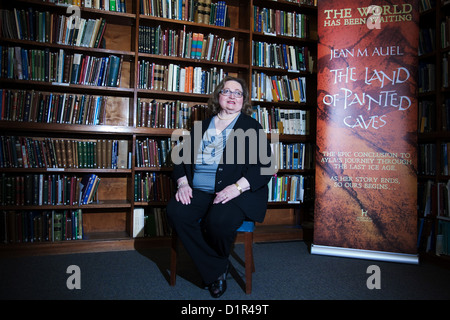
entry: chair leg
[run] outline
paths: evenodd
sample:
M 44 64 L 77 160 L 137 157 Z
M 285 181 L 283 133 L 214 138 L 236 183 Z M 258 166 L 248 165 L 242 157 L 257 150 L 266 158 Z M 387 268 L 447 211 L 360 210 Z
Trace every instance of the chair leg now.
M 245 276 L 246 280 L 245 287 L 246 294 L 251 294 L 252 288 L 252 272 L 254 272 L 255 268 L 254 269 L 253 250 L 252 246 L 253 244 L 253 233 L 251 232 L 245 232 L 244 236 L 245 256 Z
M 177 260 L 178 243 L 178 239 L 177 235 L 174 230 L 173 230 L 171 242 L 171 252 L 170 273 L 170 284 L 171 286 L 175 286 L 176 282 L 176 278 Z

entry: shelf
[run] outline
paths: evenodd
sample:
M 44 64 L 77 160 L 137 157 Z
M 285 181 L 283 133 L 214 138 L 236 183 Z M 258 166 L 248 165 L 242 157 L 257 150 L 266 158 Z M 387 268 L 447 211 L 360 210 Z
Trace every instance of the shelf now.
M 143 248 L 169 246 L 170 241 L 169 237 L 142 238 L 131 238 L 124 233 L 98 233 L 90 235 L 92 240 L 78 240 L 70 241 L 48 242 L 43 242 L 23 244 L 16 244 L 0 245 L 0 257 L 28 256 L 37 255 L 50 255 L 82 253 L 90 253 L 112 251 L 121 251 L 134 250 L 138 248 Z
M 38 81 L 24 80 L 20 80 L 0 78 L 0 84 L 2 87 L 9 88 L 13 87 L 18 88 L 29 90 L 31 86 L 35 90 L 56 92 L 77 93 L 100 95 L 116 96 L 121 97 L 133 97 L 134 93 L 134 88 L 112 87 L 95 86 L 87 85 L 82 85 L 65 83 L 51 82 Z
M 190 93 L 171 91 L 150 90 L 146 89 L 137 89 L 139 97 L 144 98 L 149 97 L 156 99 L 180 100 L 187 101 L 193 101 L 205 103 L 209 100 L 209 96 L 204 94 Z
M 225 68 L 226 70 L 238 72 L 239 71 L 248 71 L 249 65 L 233 63 L 228 63 L 215 61 L 211 60 L 201 59 L 194 59 L 170 56 L 150 54 L 148 53 L 139 53 L 139 58 L 147 58 L 152 59 L 152 62 L 165 63 L 171 63 L 184 65 L 189 66 L 193 64 L 200 66 L 215 67 Z
M 205 70 L 213 68 L 223 69 L 225 73 L 244 78 L 251 89 L 251 77 L 253 71 L 308 78 L 311 83 L 306 89 L 315 99 L 315 72 L 294 72 L 278 69 L 255 67 L 251 65 L 251 41 L 257 39 L 311 47 L 313 56 L 317 51 L 316 29 L 306 38 L 267 35 L 253 31 L 252 4 L 290 11 L 300 12 L 312 17 L 311 29 L 317 27 L 317 8 L 281 0 L 276 2 L 259 0 L 250 1 L 238 0 L 227 1 L 230 17 L 230 26 L 226 27 L 150 16 L 140 14 L 139 0 L 126 0 L 128 13 L 122 13 L 81 7 L 81 17 L 85 19 L 106 19 L 107 25 L 103 37 L 104 49 L 8 38 L 0 32 L 0 45 L 7 47 L 20 47 L 29 50 L 36 49 L 43 57 L 47 49 L 56 57 L 64 50 L 65 57 L 77 54 L 98 58 L 107 58 L 111 55 L 122 57 L 120 87 L 96 86 L 27 80 L 0 78 L 0 89 L 28 91 L 32 90 L 39 94 L 35 101 L 41 109 L 34 109 L 33 119 L 49 118 L 55 122 L 67 118 L 65 124 L 0 120 L 1 136 L 31 137 L 35 144 L 43 143 L 44 138 L 90 142 L 104 140 L 127 140 L 129 169 L 49 168 L 0 168 L 0 173 L 8 183 L 20 183 L 25 175 L 70 175 L 79 178 L 91 172 L 102 178 L 97 192 L 100 201 L 86 205 L 0 206 L 0 210 L 11 211 L 14 221 L 20 212 L 82 209 L 84 240 L 0 245 L 0 254 L 58 254 L 120 250 L 129 250 L 151 246 L 169 246 L 171 237 L 132 238 L 134 208 L 148 209 L 165 207 L 168 201 L 156 201 L 144 202 L 134 201 L 136 179 L 141 179 L 142 184 L 148 183 L 143 176 L 169 177 L 172 172 L 172 167 L 136 167 L 139 155 L 137 150 L 138 143 L 146 138 L 157 140 L 172 138 L 173 133 L 180 134 L 180 129 L 149 127 L 137 127 L 141 114 L 139 102 L 145 99 L 170 102 L 179 101 L 188 107 L 207 104 L 210 96 L 205 94 L 139 89 L 139 62 L 148 61 L 163 65 L 175 64 L 183 67 L 198 66 Z M 235 38 L 234 59 L 232 63 L 157 55 L 139 52 L 139 26 L 159 26 L 166 29 L 217 35 L 221 39 Z M 259 225 L 255 232 L 255 241 L 279 241 L 302 240 L 303 232 L 291 218 L 300 214 L 304 207 L 311 206 L 311 201 L 303 203 L 272 202 L 267 205 L 273 213 L 275 225 Z M 67 94 L 86 101 L 88 96 L 107 97 L 104 117 L 100 120 L 88 118 L 77 109 L 70 109 L 65 105 L 53 114 L 47 99 L 48 93 L 55 93 L 53 97 Z M 2 2 L 0 8 L 8 10 L 15 8 L 26 9 L 30 7 L 37 11 L 55 13 L 55 18 L 65 15 L 68 5 L 58 5 L 40 0 L 19 0 L 12 2 Z M 309 110 L 311 119 L 315 119 L 315 101 L 307 96 L 308 103 L 250 101 L 254 105 L 291 109 Z M 287 143 L 314 143 L 314 134 L 304 136 L 280 134 L 278 140 Z M 314 170 L 279 170 L 278 174 L 313 175 Z M 7 119 L 32 119 L 32 117 L 21 110 Z M 56 66 L 52 64 L 53 69 L 46 69 L 46 75 L 56 75 Z M 66 79 L 72 79 L 69 63 L 66 73 Z M 73 123 L 106 123 L 99 125 L 68 124 Z M 83 73 L 87 80 L 92 74 Z M 34 79 L 45 79 L 38 74 Z M 76 78 L 76 83 L 82 83 L 81 78 Z M 14 158 L 11 163 L 21 163 Z M 16 147 L 28 148 L 17 143 Z M 35 110 L 44 110 L 45 115 Z M 309 127 L 314 133 L 314 124 Z M 8 200 L 4 203 L 16 203 Z M 11 65 L 16 65 L 15 59 Z
M 51 132 L 55 133 L 86 134 L 91 135 L 94 133 L 109 135 L 132 135 L 135 131 L 133 127 L 121 126 L 99 125 L 91 125 L 69 124 L 46 123 L 26 122 L 20 122 L 20 126 L 17 125 L 17 122 L 4 120 L 0 122 L 0 127 L 3 131 L 20 132 L 46 133 Z
M 35 205 L 13 206 L 0 206 L 0 210 L 16 210 L 21 211 L 21 210 L 25 211 L 30 210 L 65 210 L 88 209 L 117 209 L 122 208 L 126 209 L 131 207 L 131 203 L 125 200 L 119 201 L 121 200 L 98 200 L 100 201 L 78 206 L 80 205 Z
M 87 240 L 77 240 L 53 242 L 41 242 L 21 244 L 0 244 L 0 257 L 28 256 L 37 255 L 51 255 L 73 253 L 88 253 L 110 251 L 121 251 L 150 248 L 153 247 L 166 247 L 169 253 L 170 237 L 132 238 L 123 232 L 104 232 L 100 233 L 93 233 L 87 234 Z M 263 226 L 258 225 L 255 229 L 254 236 L 254 242 L 291 241 L 298 241 L 303 239 L 303 231 L 300 227 L 287 225 Z M 239 233 L 236 239 L 236 243 L 243 243 L 243 234 Z
M 123 56 L 125 60 L 131 60 L 135 58 L 135 53 L 131 51 L 111 50 L 112 49 L 95 48 L 76 46 L 60 44 L 49 43 L 45 42 L 34 41 L 28 40 L 12 39 L 0 37 L 0 42 L 8 44 L 12 46 L 21 46 L 37 48 L 46 48 L 61 49 L 73 52 L 76 52 L 92 54 L 108 54 Z
M 187 26 L 193 29 L 198 30 L 202 30 L 205 32 L 221 32 L 221 33 L 225 32 L 237 36 L 241 36 L 243 35 L 248 36 L 250 33 L 250 31 L 245 29 L 236 28 L 219 26 L 192 22 L 190 21 L 170 19 L 160 17 L 156 17 L 147 15 L 143 15 L 139 15 L 139 19 L 147 23 L 169 25 L 174 26 L 178 25 L 179 26 Z

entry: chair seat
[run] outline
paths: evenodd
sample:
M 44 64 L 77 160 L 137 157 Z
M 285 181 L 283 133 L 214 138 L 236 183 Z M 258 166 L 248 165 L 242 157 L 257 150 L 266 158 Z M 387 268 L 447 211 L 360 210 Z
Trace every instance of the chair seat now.
M 253 232 L 255 227 L 255 223 L 252 221 L 244 221 L 240 228 L 236 231 L 241 232 Z

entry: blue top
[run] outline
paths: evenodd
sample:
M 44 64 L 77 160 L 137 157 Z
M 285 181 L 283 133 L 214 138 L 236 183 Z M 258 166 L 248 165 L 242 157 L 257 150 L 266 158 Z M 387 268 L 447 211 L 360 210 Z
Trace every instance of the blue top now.
M 197 157 L 197 160 L 194 167 L 193 188 L 206 192 L 211 194 L 215 192 L 215 181 L 218 165 L 221 160 L 224 148 L 225 148 L 227 139 L 239 115 L 220 133 L 216 132 L 214 117 L 211 120 L 208 128 L 204 133 Z

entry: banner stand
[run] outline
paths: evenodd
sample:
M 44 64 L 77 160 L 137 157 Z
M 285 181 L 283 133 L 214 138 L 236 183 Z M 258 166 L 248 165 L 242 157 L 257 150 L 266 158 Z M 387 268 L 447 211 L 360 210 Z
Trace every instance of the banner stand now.
M 383 261 L 388 262 L 392 262 L 412 264 L 419 264 L 419 259 L 418 255 L 414 254 L 392 253 L 393 252 L 376 251 L 357 249 L 336 247 L 317 245 L 312 244 L 311 250 L 311 254 L 333 256 L 349 258 L 353 258 L 362 259 Z
M 312 253 L 326 255 L 418 264 L 418 221 L 417 202 L 418 198 L 417 177 L 419 160 L 417 131 L 419 108 L 418 98 L 419 78 L 418 58 L 420 13 L 418 0 L 329 0 L 318 2 L 317 94 L 314 225 Z

